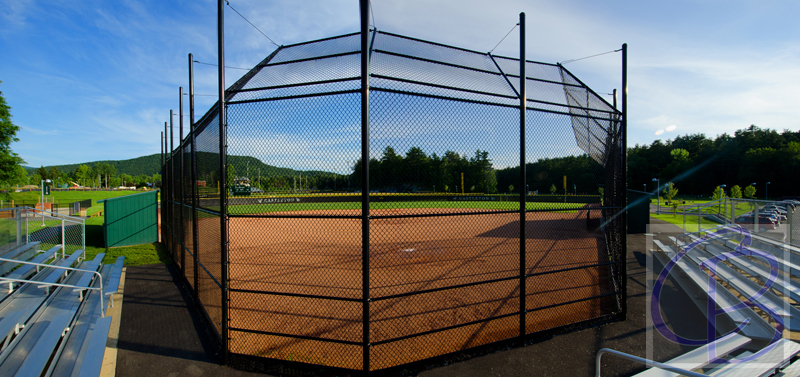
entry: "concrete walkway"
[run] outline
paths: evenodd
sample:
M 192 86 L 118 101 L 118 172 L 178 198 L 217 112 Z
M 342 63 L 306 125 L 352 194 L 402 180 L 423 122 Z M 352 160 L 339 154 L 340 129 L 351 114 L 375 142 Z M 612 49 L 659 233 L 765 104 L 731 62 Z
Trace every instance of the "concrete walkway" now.
M 689 351 L 691 348 L 671 342 L 658 333 L 647 331 L 647 312 L 650 308 L 646 287 L 661 269 L 657 261 L 651 260 L 652 269 L 648 269 L 649 254 L 646 235 L 628 236 L 628 320 L 565 334 L 530 345 L 470 358 L 446 366 L 444 362 L 394 374 L 430 377 L 471 376 L 593 376 L 595 371 L 595 357 L 598 350 L 606 347 L 644 357 L 650 353 L 656 360 L 663 361 Z M 262 376 L 266 374 L 248 373 L 219 365 L 211 337 L 196 310 L 190 307 L 191 298 L 182 284 L 177 283 L 178 276 L 171 265 L 152 265 L 128 267 L 125 285 L 125 301 L 119 338 L 116 372 L 118 376 Z M 705 332 L 705 318 L 676 284 L 668 278 L 663 291 L 661 307 L 667 326 L 682 336 L 703 339 Z M 603 365 L 603 376 L 624 376 L 644 370 L 644 366 L 605 355 Z M 681 233 L 678 227 L 652 218 L 655 232 L 661 231 L 663 235 Z

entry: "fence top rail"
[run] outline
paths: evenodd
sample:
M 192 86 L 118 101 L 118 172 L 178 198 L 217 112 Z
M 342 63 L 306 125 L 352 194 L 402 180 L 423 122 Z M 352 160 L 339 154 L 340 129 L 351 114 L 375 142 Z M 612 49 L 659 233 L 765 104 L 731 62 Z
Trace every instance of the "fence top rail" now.
M 111 198 L 102 199 L 97 201 L 98 204 L 117 200 L 126 199 L 137 196 L 158 194 L 161 191 L 158 189 L 154 189 L 156 190 L 152 190 L 145 192 L 137 193 L 129 195 L 125 195 Z
M 38 213 L 43 216 L 48 216 L 54 218 L 76 223 L 81 224 L 85 224 L 85 219 L 78 217 L 64 215 L 54 212 L 50 211 L 46 211 L 39 209 L 26 206 L 21 207 L 5 208 L 0 209 L 0 211 L 24 210 L 33 212 Z

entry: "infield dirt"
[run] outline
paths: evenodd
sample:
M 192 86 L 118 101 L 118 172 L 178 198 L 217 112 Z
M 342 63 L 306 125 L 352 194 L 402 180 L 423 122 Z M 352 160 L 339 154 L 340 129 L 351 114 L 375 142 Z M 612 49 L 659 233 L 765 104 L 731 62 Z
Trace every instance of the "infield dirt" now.
M 448 216 L 460 209 L 426 209 L 426 214 L 438 214 L 443 216 L 370 219 L 369 266 L 369 333 L 371 369 L 382 369 L 518 336 L 520 331 L 519 278 L 406 296 L 402 294 L 517 276 L 520 272 L 519 213 L 494 213 Z M 362 367 L 362 346 L 342 342 L 362 343 L 364 310 L 363 297 L 361 218 L 240 218 L 230 219 L 229 233 L 230 321 L 230 350 L 235 353 L 355 369 Z M 600 266 L 532 276 L 526 279 L 526 309 L 539 309 L 526 314 L 527 334 L 599 317 L 617 309 L 615 297 L 590 298 L 614 292 L 609 266 Z M 526 273 L 540 273 L 608 262 L 607 250 L 596 210 L 588 220 L 586 209 L 567 213 L 551 212 L 528 212 L 525 225 Z M 289 213 L 294 216 L 358 215 L 355 211 L 309 211 Z M 389 342 L 384 341 L 472 322 L 491 317 L 501 318 Z M 373 217 L 407 213 L 402 210 L 372 210 Z M 279 293 L 335 297 L 353 301 L 279 295 Z M 269 333 L 331 339 L 339 343 L 266 334 Z M 220 307 L 205 299 L 206 310 L 213 318 Z

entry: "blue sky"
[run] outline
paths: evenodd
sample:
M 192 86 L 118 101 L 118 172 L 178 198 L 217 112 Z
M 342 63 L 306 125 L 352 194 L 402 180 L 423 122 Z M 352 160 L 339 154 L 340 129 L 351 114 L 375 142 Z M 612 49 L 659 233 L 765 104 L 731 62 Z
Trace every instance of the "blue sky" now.
M 626 41 L 629 47 L 629 146 L 701 131 L 711 137 L 755 124 L 765 129 L 800 129 L 800 28 L 796 19 L 800 6 L 796 1 L 612 1 L 568 0 L 564 1 L 466 0 L 455 1 L 372 0 L 378 29 L 480 51 L 490 51 L 517 21 L 520 10 L 528 13 L 527 58 L 546 62 L 558 62 L 616 49 Z M 12 107 L 13 121 L 23 128 L 13 149 L 32 166 L 124 159 L 160 152 L 160 133 L 171 109 L 178 109 L 178 87 L 188 85 L 187 53 L 204 62 L 216 63 L 216 1 L 199 0 L 185 1 L 48 1 L 4 1 L 0 13 L 0 90 Z M 235 0 L 230 3 L 280 45 L 358 31 L 358 1 L 275 1 Z M 226 6 L 226 57 L 228 66 L 251 68 L 276 47 Z M 621 86 L 620 54 L 610 54 L 565 65 L 598 93 L 608 93 Z M 196 65 L 196 94 L 215 94 L 216 90 L 216 67 Z M 518 57 L 518 37 L 515 31 L 494 51 L 499 55 Z M 196 103 L 198 118 L 215 101 L 214 97 L 197 96 Z M 228 86 L 247 71 L 227 69 Z

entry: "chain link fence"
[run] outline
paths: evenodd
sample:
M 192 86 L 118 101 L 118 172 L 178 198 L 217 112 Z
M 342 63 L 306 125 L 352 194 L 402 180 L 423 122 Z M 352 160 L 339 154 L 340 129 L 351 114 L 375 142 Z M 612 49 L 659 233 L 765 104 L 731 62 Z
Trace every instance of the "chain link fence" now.
M 621 113 L 560 65 L 526 61 L 524 78 L 519 59 L 491 55 L 384 32 L 369 31 L 369 89 L 362 88 L 360 32 L 281 47 L 226 90 L 226 126 L 221 138 L 218 107 L 210 109 L 166 160 L 162 209 L 164 242 L 203 311 L 223 350 L 234 364 L 274 360 L 366 371 L 384 370 L 500 342 L 535 340 L 556 333 L 625 318 L 624 140 Z M 525 108 L 521 109 L 520 93 L 527 93 Z M 368 124 L 362 124 L 362 110 L 368 110 Z
M 47 250 L 57 245 L 63 245 L 59 253 L 63 256 L 70 255 L 76 251 L 85 249 L 85 222 L 83 218 L 59 215 L 55 213 L 28 207 L 17 207 L 0 209 L 0 254 L 21 244 L 35 242 L 39 242 L 39 249 Z

